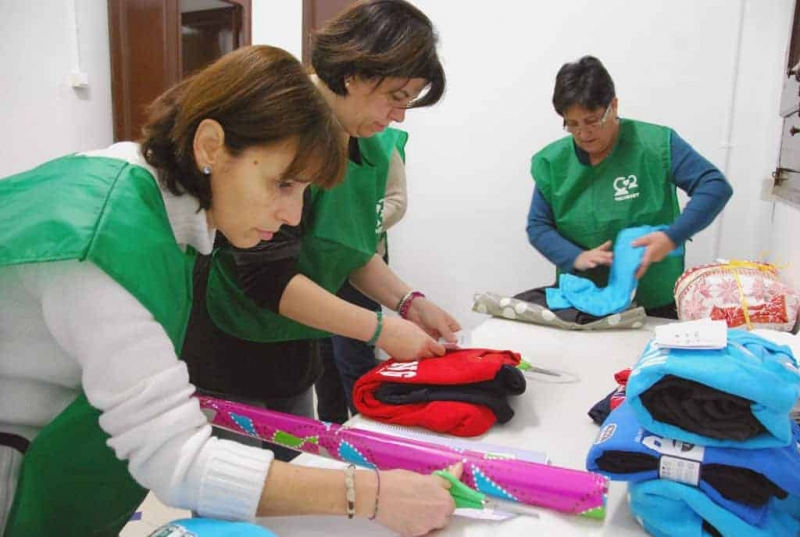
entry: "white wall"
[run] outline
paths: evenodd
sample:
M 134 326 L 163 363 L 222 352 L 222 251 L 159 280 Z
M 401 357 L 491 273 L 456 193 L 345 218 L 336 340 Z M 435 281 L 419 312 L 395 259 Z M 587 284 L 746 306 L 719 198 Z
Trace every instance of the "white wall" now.
M 0 178 L 23 170 L 49 159 L 70 153 L 105 147 L 113 142 L 109 44 L 107 3 L 103 0 L 60 0 L 49 2 L 32 2 L 28 0 L 0 0 L 0 32 L 7 46 L 0 47 L 0 66 L 3 74 L 0 86 L 0 109 L 5 127 L 0 133 Z M 301 53 L 302 2 L 295 0 L 253 0 L 253 44 L 269 43 L 283 48 L 299 58 Z M 76 63 L 75 48 L 77 34 L 79 68 L 88 74 L 89 87 L 81 89 L 72 88 L 67 80 Z M 73 6 L 77 21 L 77 33 L 71 21 Z
M 524 227 L 532 186 L 528 171 L 530 156 L 540 147 L 563 134 L 550 102 L 554 76 L 561 64 L 590 52 L 604 60 L 617 84 L 622 115 L 667 124 L 727 172 L 736 192 L 718 231 L 714 225 L 689 245 L 689 263 L 711 261 L 719 244 L 719 256 L 756 257 L 765 249 L 774 261 L 790 261 L 792 274 L 800 277 L 800 258 L 789 231 L 799 228 L 800 210 L 759 201 L 761 182 L 775 166 L 780 125 L 777 109 L 793 0 L 744 0 L 740 56 L 736 57 L 741 0 L 630 0 L 535 2 L 520 0 L 487 3 L 412 0 L 432 18 L 439 30 L 449 89 L 444 101 L 432 109 L 411 111 L 403 127 L 411 132 L 408 154 L 410 207 L 406 217 L 391 234 L 392 264 L 409 283 L 425 291 L 471 327 L 483 318 L 470 312 L 472 293 L 484 290 L 511 293 L 552 281 L 552 267 L 528 245 Z M 3 82 L 0 86 L 0 110 L 6 126 L 0 134 L 0 177 L 65 153 L 101 147 L 112 141 L 106 1 L 92 0 L 61 0 L 46 3 L 23 0 L 0 0 L 0 31 L 10 45 L 0 48 Z M 253 42 L 278 45 L 299 57 L 301 49 L 302 3 L 298 0 L 253 0 Z M 89 91 L 70 88 L 66 81 L 74 61 L 70 48 L 75 36 L 68 21 L 70 1 L 76 5 L 81 64 L 90 81 Z M 730 154 L 726 159 L 725 140 L 731 123 Z
M 252 0 L 252 44 L 267 44 L 283 48 L 300 60 L 302 53 L 302 0 Z
M 5 44 L 0 49 L 0 66 L 3 72 L 0 87 L 0 114 L 4 127 L 0 132 L 0 177 L 24 170 L 45 160 L 69 153 L 103 147 L 113 142 L 107 3 L 99 0 L 61 0 L 50 2 L 31 2 L 27 0 L 0 0 L 0 32 Z M 69 75 L 75 66 L 74 44 L 76 39 L 74 24 L 70 24 L 74 4 L 78 23 L 78 50 L 81 69 L 88 74 L 89 88 L 73 89 L 68 83 Z

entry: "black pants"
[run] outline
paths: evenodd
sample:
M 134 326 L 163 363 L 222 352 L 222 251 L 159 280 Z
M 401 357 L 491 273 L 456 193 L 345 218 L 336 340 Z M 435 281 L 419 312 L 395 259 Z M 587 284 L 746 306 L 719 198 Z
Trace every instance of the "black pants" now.
M 668 319 L 678 319 L 677 311 L 675 302 L 662 306 L 654 308 L 646 309 L 646 314 L 651 317 L 656 317 Z

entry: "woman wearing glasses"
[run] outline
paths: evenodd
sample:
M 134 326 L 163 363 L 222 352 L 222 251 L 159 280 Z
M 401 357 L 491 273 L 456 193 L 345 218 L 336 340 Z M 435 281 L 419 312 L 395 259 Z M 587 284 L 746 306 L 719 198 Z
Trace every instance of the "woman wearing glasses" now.
M 635 300 L 652 316 L 677 318 L 672 288 L 683 270 L 683 256 L 666 256 L 710 224 L 721 211 L 732 194 L 732 189 L 722 173 L 668 127 L 620 118 L 613 80 L 598 58 L 586 56 L 575 62 L 564 64 L 557 74 L 553 100 L 554 109 L 562 117 L 565 130 L 571 135 L 550 144 L 534 155 L 530 171 L 536 183 L 529 212 L 527 229 L 530 243 L 562 272 L 578 272 L 605 287 L 613 257 L 611 249 L 613 239 L 621 229 L 641 225 L 668 225 L 666 230 L 649 234 L 635 241 L 634 245 L 645 247 L 644 257 L 636 275 L 640 280 Z M 682 213 L 679 208 L 676 186 L 692 197 Z

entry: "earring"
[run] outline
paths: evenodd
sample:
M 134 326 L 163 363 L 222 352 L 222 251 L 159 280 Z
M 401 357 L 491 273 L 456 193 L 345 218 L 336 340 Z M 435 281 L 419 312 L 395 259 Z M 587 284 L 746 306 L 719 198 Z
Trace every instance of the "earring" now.
M 211 167 L 207 165 L 203 167 L 202 173 L 207 176 L 211 174 Z

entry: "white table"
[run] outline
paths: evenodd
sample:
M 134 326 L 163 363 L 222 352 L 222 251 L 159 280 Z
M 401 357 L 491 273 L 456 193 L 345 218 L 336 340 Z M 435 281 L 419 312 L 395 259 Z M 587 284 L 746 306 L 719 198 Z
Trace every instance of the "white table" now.
M 529 380 L 525 395 L 509 398 L 516 414 L 509 424 L 495 426 L 479 440 L 493 444 L 524 447 L 549 453 L 552 464 L 584 470 L 586 454 L 599 429 L 586 414 L 592 405 L 614 389 L 613 373 L 634 363 L 653 332 L 654 326 L 668 322 L 660 319 L 649 319 L 645 327 L 638 329 L 591 332 L 571 332 L 541 326 L 491 318 L 472 332 L 472 346 L 515 350 L 534 365 L 568 372 L 579 376 L 579 382 L 568 384 L 555 384 L 550 377 L 541 376 L 541 380 Z M 578 535 L 619 537 L 646 535 L 630 514 L 625 501 L 625 486 L 621 483 L 611 483 L 605 521 L 598 521 L 542 509 L 540 519 L 520 516 L 503 522 L 485 521 L 454 517 L 451 524 L 436 535 L 449 536 L 569 536 Z M 281 536 L 310 537 L 337 535 L 360 536 L 390 536 L 390 532 L 382 527 L 364 520 L 348 520 L 344 517 L 262 518 L 262 524 Z M 342 463 L 304 453 L 294 461 L 298 464 L 321 467 L 343 467 Z M 369 428 L 369 420 L 357 416 L 347 424 Z

